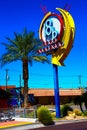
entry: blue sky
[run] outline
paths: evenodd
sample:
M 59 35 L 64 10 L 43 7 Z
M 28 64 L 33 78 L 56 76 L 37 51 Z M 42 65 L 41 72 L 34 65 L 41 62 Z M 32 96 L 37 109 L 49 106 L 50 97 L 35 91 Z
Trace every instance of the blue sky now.
M 85 0 L 78 0 L 74 1 L 68 0 L 22 0 L 1 0 L 0 2 L 0 57 L 5 51 L 4 47 L 1 44 L 3 42 L 7 42 L 5 38 L 7 36 L 11 37 L 9 38 L 14 38 L 14 32 L 18 32 L 21 33 L 26 26 L 29 32 L 30 31 L 34 31 L 37 38 L 39 38 L 38 32 L 40 24 L 44 16 L 44 14 L 41 8 L 41 5 L 46 6 L 47 10 L 55 13 L 59 13 L 56 11 L 56 7 L 60 7 L 63 8 L 67 4 L 71 6 L 69 10 L 74 19 L 76 27 L 76 31 L 75 35 L 74 46 L 67 58 L 65 59 L 64 64 L 65 62 L 65 67 L 58 67 L 59 75 L 59 86 L 62 88 L 78 88 L 81 81 L 82 86 L 86 87 L 87 85 L 87 63 L 86 59 L 87 53 L 87 42 L 86 44 L 87 38 L 87 1 Z M 33 66 L 31 68 L 29 65 L 29 75 L 30 73 L 29 86 L 31 88 L 52 88 L 54 87 L 53 78 L 53 69 L 52 64 L 43 64 L 34 62 Z M 5 65 L 3 68 L 0 68 L 0 85 L 5 85 L 5 77 L 6 71 L 4 70 L 8 69 L 8 76 L 10 77 L 8 81 L 8 85 L 13 85 L 20 86 L 20 75 L 22 75 L 22 65 L 20 61 Z M 23 87 L 23 80 L 21 80 L 21 83 Z

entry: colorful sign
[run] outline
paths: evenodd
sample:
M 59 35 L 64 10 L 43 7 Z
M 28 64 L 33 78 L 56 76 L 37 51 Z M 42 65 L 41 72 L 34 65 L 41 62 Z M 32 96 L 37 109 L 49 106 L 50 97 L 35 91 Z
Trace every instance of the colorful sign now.
M 63 61 L 64 61 L 65 57 L 66 58 L 72 47 L 73 42 L 74 38 L 75 30 L 75 26 L 74 21 L 72 17 L 69 12 L 60 8 L 57 8 L 57 9 L 60 13 L 61 14 L 57 14 L 49 12 L 46 14 L 41 23 L 39 31 L 39 36 L 43 43 L 43 48 L 39 49 L 38 52 L 39 54 L 42 53 L 52 54 L 52 64 L 59 65 L 64 65 Z
M 46 14 L 40 26 L 39 36 L 42 41 L 43 41 L 43 45 L 44 47 L 42 49 L 38 50 L 38 53 L 42 53 L 51 51 L 57 49 L 64 44 L 61 42 L 60 41 L 61 35 L 62 37 L 63 29 L 63 21 L 61 16 L 53 13 L 51 13 L 50 12 Z

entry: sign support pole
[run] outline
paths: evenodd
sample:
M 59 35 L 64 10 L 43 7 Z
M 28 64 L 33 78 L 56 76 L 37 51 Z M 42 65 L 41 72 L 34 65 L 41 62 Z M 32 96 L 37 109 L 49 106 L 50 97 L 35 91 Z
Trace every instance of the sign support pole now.
M 60 116 L 60 100 L 59 93 L 59 89 L 58 76 L 58 66 L 53 64 L 53 68 L 54 80 L 54 87 L 55 101 L 56 113 L 56 117 L 59 118 Z

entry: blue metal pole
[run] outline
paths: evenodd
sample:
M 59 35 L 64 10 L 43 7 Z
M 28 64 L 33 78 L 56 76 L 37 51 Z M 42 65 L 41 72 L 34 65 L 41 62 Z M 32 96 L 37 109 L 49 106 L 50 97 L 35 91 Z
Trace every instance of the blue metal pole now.
M 59 118 L 60 116 L 60 102 L 59 89 L 58 76 L 58 66 L 53 64 L 53 68 L 54 80 L 54 87 L 55 101 L 56 113 L 56 117 Z

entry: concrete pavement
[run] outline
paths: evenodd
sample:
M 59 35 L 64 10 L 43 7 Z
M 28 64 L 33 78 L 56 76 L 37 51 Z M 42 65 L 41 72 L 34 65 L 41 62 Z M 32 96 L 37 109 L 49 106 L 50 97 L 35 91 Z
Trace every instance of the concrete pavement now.
M 56 122 L 55 121 L 55 125 L 48 126 L 44 126 L 44 125 L 40 123 L 36 123 L 28 125 L 13 127 L 5 129 L 2 130 L 50 130 L 48 129 L 53 130 L 87 130 L 87 119 L 83 119 L 81 120 L 60 120 Z

